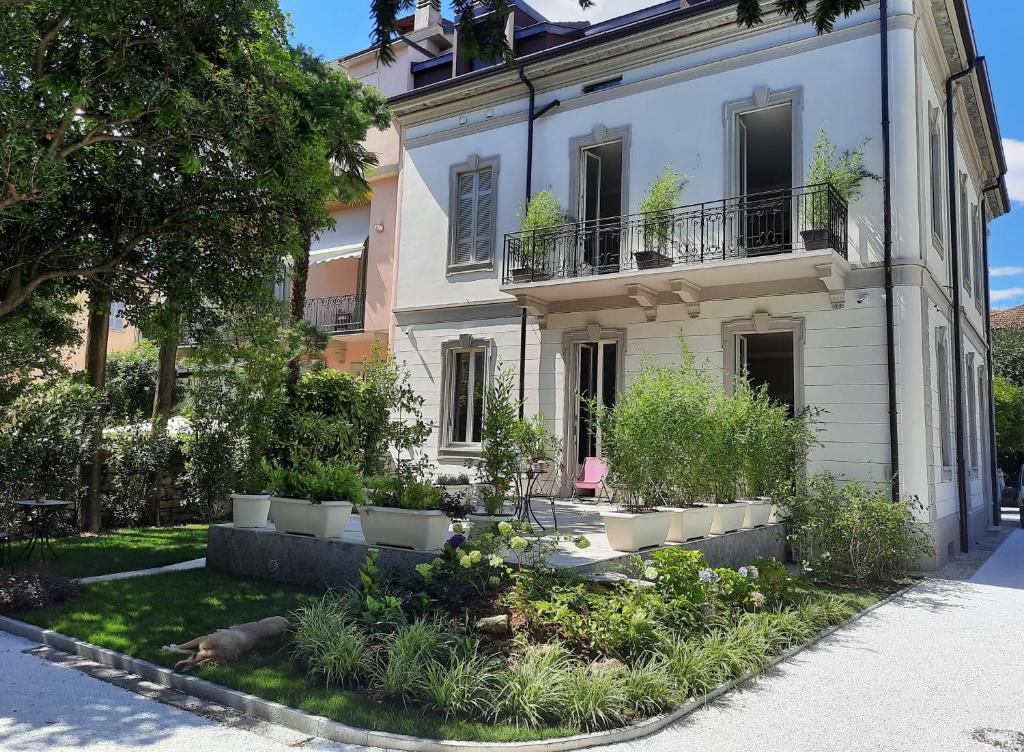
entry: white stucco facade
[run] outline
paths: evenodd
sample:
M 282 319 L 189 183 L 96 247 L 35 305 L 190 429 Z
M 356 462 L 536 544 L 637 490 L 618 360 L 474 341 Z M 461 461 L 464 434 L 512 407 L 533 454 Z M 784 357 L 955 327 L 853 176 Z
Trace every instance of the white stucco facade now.
M 527 308 L 524 380 L 527 412 L 542 411 L 552 431 L 570 447 L 575 429 L 570 374 L 578 341 L 610 342 L 622 348 L 616 364 L 624 387 L 646 356 L 668 363 L 678 359 L 680 333 L 707 368 L 730 373 L 737 333 L 793 332 L 795 405 L 820 409 L 820 446 L 811 451 L 810 466 L 861 480 L 883 481 L 891 476 L 881 186 L 867 181 L 862 198 L 849 206 L 846 248 L 786 253 L 779 257 L 708 262 L 701 269 L 629 270 L 591 278 L 513 282 L 503 268 L 503 237 L 520 229 L 516 214 L 526 190 L 527 92 L 511 70 L 394 102 L 402 133 L 394 351 L 410 368 L 414 387 L 426 398 L 425 416 L 441 426 L 446 416 L 446 353 L 454 346 L 485 347 L 488 375 L 503 367 L 519 372 L 521 309 Z M 525 68 L 537 88 L 537 106 L 561 102 L 535 123 L 533 192 L 548 188 L 573 213 L 573 149 L 591 134 L 623 133 L 622 194 L 626 213 L 635 213 L 647 186 L 667 164 L 688 175 L 683 204 L 714 203 L 736 194 L 734 113 L 787 102 L 792 109 L 792 187 L 803 186 L 818 130 L 823 127 L 841 152 L 864 143 L 867 169 L 882 173 L 878 7 L 871 5 L 820 37 L 809 27 L 773 21 L 754 31 L 739 29 L 725 9 L 666 24 L 660 39 L 618 40 L 566 55 L 558 64 L 541 59 Z M 943 84 L 951 66 L 928 1 L 893 0 L 889 20 L 894 326 L 901 490 L 923 502 L 922 519 L 932 527 L 938 562 L 957 549 L 959 516 L 953 430 L 943 453 L 942 426 L 954 424 L 949 391 L 940 389 L 937 337 L 947 336 L 946 383 L 953 384 L 949 255 L 961 246 L 933 233 L 929 140 L 935 108 L 944 109 Z M 983 296 L 974 294 L 988 274 L 975 268 L 970 249 L 974 285 L 961 298 L 964 366 L 970 361 L 975 403 L 966 432 L 977 445 L 967 462 L 971 537 L 982 535 L 991 501 L 992 448 L 987 424 L 986 327 Z M 467 162 L 493 165 L 494 263 L 462 272 L 449 266 L 453 174 Z M 958 97 L 957 165 L 970 213 L 994 175 L 970 123 L 968 102 Z M 439 428 L 428 445 L 432 459 L 449 471 L 473 459 L 473 446 L 453 447 Z M 584 94 L 583 86 L 621 75 L 621 84 Z M 942 207 L 949 200 L 942 171 Z M 1000 212 L 990 201 L 989 218 Z

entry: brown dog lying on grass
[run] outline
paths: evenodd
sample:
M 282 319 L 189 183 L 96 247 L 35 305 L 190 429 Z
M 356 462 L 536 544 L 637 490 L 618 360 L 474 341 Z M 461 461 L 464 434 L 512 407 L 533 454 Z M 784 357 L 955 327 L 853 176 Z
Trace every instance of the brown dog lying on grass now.
M 272 644 L 280 640 L 287 632 L 291 626 L 288 620 L 280 616 L 273 616 L 257 621 L 238 625 L 228 629 L 220 629 L 211 634 L 201 636 L 183 644 L 165 646 L 164 650 L 186 654 L 194 652 L 194 657 L 175 663 L 174 672 L 186 672 L 209 663 L 223 663 L 236 661 L 254 649 Z

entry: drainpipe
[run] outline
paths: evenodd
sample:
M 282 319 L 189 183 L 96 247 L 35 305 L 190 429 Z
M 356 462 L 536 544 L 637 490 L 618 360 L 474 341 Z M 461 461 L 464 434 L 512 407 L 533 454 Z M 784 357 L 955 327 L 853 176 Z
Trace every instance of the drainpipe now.
M 520 79 L 529 90 L 526 168 L 525 199 L 527 206 L 532 196 L 532 182 L 534 135 L 534 122 L 552 109 L 560 105 L 560 100 L 554 100 L 546 105 L 538 112 L 535 107 L 536 101 L 535 87 L 526 75 L 525 70 L 525 65 L 519 64 L 518 73 Z M 519 419 L 524 418 L 525 392 L 525 350 L 526 344 L 527 310 L 523 306 L 521 310 L 520 329 L 519 377 L 518 391 L 519 401 Z
M 988 386 L 988 423 L 991 452 L 990 463 L 993 505 L 992 516 L 993 526 L 1001 526 L 1001 500 L 999 494 L 998 473 L 1000 472 L 996 459 L 997 448 L 993 385 L 992 332 L 991 325 L 990 288 L 988 274 L 988 214 L 986 197 L 988 192 L 998 188 L 1003 175 L 996 182 L 982 190 L 980 205 L 981 215 L 982 249 L 984 280 L 984 294 L 986 347 L 986 363 Z
M 900 482 L 898 412 L 896 385 L 895 310 L 892 264 L 892 229 L 890 119 L 888 29 L 888 0 L 880 0 L 880 38 L 881 58 L 880 62 L 882 126 L 883 170 L 882 182 L 883 190 L 883 245 L 886 330 L 890 460 L 891 472 L 891 493 L 894 503 L 900 497 Z
M 947 78 L 945 84 L 948 189 L 949 195 L 949 245 L 951 285 L 953 308 L 953 357 L 955 408 L 956 452 L 960 545 L 961 552 L 968 553 L 970 541 L 968 522 L 969 505 L 964 442 L 963 370 L 962 366 L 963 358 L 961 312 L 961 288 L 960 257 L 962 250 L 959 245 L 958 214 L 958 199 L 955 140 L 954 84 L 974 71 L 978 61 L 977 57 L 962 71 Z

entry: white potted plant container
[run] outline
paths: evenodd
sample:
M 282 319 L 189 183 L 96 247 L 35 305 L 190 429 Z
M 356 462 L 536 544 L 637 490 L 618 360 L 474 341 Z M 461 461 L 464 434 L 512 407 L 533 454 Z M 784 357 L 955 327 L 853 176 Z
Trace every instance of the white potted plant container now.
M 637 552 L 643 549 L 664 545 L 667 541 L 673 513 L 665 511 L 653 509 L 645 512 L 625 511 L 606 511 L 601 513 L 610 547 L 614 550 L 625 552 Z
M 719 535 L 741 529 L 747 510 L 747 504 L 740 502 L 731 502 L 724 504 L 717 504 L 714 508 L 714 516 L 710 533 L 714 535 Z
M 742 527 L 744 529 L 750 529 L 768 524 L 772 509 L 772 505 L 767 501 L 763 499 L 754 499 L 752 500 L 744 500 L 746 507 Z
M 423 551 L 438 550 L 442 548 L 447 539 L 452 520 L 447 513 L 438 508 L 442 498 L 442 490 L 429 482 L 406 478 L 396 484 L 396 493 L 378 495 L 373 503 L 360 508 L 359 513 L 364 540 L 369 545 L 384 545 Z
M 313 502 L 309 500 L 274 496 L 270 498 L 271 514 L 275 527 L 279 532 L 306 535 L 322 538 L 338 538 L 342 536 L 350 519 L 353 506 L 351 502 L 334 500 Z
M 306 466 L 285 468 L 275 465 L 265 464 L 265 471 L 272 494 L 270 498 L 270 517 L 278 532 L 313 536 L 323 538 L 337 538 L 342 536 L 350 519 L 353 505 L 363 502 L 363 491 L 361 479 L 352 467 L 346 464 L 311 461 Z
M 684 542 L 706 537 L 710 534 L 716 510 L 714 506 L 700 505 L 683 507 L 661 507 L 672 516 L 667 540 L 671 542 Z
M 264 493 L 258 494 L 232 493 L 231 497 L 232 505 L 232 522 L 235 528 L 261 528 L 267 526 L 271 503 L 269 494 Z

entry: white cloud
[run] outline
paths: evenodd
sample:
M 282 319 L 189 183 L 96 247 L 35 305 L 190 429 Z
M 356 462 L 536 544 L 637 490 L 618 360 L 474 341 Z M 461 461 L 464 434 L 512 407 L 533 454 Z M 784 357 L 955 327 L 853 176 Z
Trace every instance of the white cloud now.
M 1024 202 L 1024 141 L 1005 137 L 1002 142 L 1008 168 L 1006 179 L 1007 187 L 1011 201 L 1016 202 Z
M 991 300 L 993 303 L 1002 302 L 1024 297 L 1024 286 L 991 291 Z
M 526 3 L 551 21 L 579 21 L 583 20 L 595 23 L 626 14 L 636 10 L 660 4 L 659 0 L 595 0 L 594 6 L 586 10 L 580 8 L 577 0 L 526 0 Z
M 990 267 L 989 273 L 990 277 L 999 277 L 1024 275 L 1024 267 L 1017 266 Z

